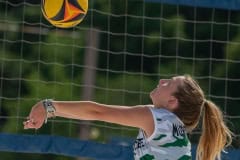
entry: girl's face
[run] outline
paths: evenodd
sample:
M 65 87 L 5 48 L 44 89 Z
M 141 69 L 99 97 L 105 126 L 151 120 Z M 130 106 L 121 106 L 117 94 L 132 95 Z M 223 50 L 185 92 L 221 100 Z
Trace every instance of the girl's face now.
M 173 95 L 173 94 L 176 90 L 178 85 L 180 85 L 181 82 L 184 78 L 184 76 L 178 76 L 170 79 L 160 79 L 158 84 L 156 88 L 150 93 L 150 97 L 152 100 L 154 106 L 157 107 L 162 107 L 168 109 L 170 103 L 171 105 L 175 99 L 176 101 L 176 99 Z

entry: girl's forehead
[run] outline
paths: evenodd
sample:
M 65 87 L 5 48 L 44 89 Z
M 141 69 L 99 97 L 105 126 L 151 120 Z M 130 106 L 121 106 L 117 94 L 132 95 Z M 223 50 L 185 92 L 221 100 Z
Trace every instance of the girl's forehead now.
M 185 76 L 176 76 L 171 78 L 174 80 L 184 80 L 185 78 Z
M 183 84 L 182 83 L 185 78 L 184 76 L 174 76 L 176 77 L 172 77 L 173 84 L 174 83 L 177 85 Z

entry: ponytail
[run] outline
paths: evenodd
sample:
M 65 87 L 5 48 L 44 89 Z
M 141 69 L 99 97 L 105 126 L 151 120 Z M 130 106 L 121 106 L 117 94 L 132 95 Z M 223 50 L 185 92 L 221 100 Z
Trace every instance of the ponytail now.
M 199 160 L 211 160 L 220 159 L 221 157 L 221 151 L 223 151 L 225 147 L 231 144 L 232 140 L 232 133 L 227 127 L 223 119 L 223 115 L 221 111 L 213 102 L 206 100 L 204 100 L 202 108 L 203 118 L 202 129 L 202 133 L 197 149 L 197 155 L 196 159 Z

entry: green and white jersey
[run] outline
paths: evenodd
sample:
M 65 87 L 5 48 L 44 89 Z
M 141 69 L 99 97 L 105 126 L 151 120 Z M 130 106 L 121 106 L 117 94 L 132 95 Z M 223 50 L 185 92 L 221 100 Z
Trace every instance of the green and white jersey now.
M 186 131 L 183 122 L 174 114 L 165 109 L 161 109 L 152 107 L 148 107 L 151 111 L 153 116 L 155 129 L 153 133 L 150 137 L 146 137 L 146 135 L 144 131 L 140 129 L 139 133 L 135 141 L 134 146 L 134 156 L 135 160 L 191 160 L 191 145 L 186 133 Z

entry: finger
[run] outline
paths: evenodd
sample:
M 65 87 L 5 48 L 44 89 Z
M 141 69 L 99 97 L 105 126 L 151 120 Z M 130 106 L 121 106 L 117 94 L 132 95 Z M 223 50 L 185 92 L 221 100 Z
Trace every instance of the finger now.
M 24 121 L 23 123 L 24 127 L 28 122 L 26 121 Z
M 29 120 L 26 121 L 25 122 L 24 120 L 23 125 L 26 125 L 31 121 Z
M 24 129 L 29 129 L 27 125 L 24 125 Z
M 24 129 L 28 129 L 28 124 L 29 122 L 28 121 L 24 121 L 23 123 L 24 127 Z
M 35 129 L 38 129 L 42 127 L 43 123 L 44 122 L 38 121 L 36 121 L 35 123 L 34 121 Z
M 32 123 L 29 119 L 28 121 L 24 122 L 24 129 L 32 129 L 37 128 L 36 125 L 38 124 L 36 122 Z
M 30 121 L 28 120 L 23 122 L 24 128 L 25 129 L 29 129 L 29 125 Z
M 30 121 L 32 124 L 36 124 L 35 120 L 33 119 L 34 118 L 30 119 Z

